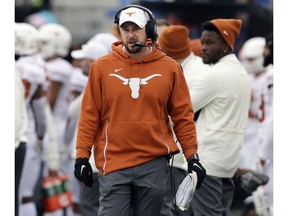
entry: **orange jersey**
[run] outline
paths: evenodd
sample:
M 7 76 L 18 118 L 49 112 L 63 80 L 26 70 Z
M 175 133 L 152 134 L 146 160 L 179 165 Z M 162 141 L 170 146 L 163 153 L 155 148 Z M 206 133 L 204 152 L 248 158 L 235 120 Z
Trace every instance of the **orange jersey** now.
M 122 46 L 115 43 L 113 46 L 113 52 L 97 60 L 91 65 L 88 82 L 84 93 L 78 127 L 77 142 L 76 148 L 77 152 L 76 157 L 90 157 L 92 147 L 94 144 L 94 153 L 96 166 L 99 170 L 99 175 L 106 174 L 115 171 L 135 166 L 146 162 L 160 156 L 171 154 L 177 154 L 179 150 L 174 140 L 172 131 L 168 116 L 170 116 L 174 124 L 174 131 L 178 140 L 181 144 L 186 159 L 197 152 L 197 139 L 195 125 L 193 119 L 194 115 L 189 92 L 183 72 L 179 63 L 154 47 L 152 49 L 150 54 L 140 61 L 131 58 L 123 51 Z

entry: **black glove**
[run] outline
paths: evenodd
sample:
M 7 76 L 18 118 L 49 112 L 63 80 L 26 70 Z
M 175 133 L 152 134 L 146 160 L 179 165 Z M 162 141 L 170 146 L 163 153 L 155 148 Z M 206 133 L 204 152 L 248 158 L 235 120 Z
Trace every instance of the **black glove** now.
M 198 180 L 196 187 L 198 190 L 201 186 L 202 182 L 204 179 L 206 175 L 206 171 L 204 167 L 200 163 L 198 158 L 199 158 L 197 154 L 196 154 L 192 156 L 187 160 L 188 162 L 188 173 L 192 173 L 192 171 L 196 172 Z
M 269 179 L 270 178 L 266 175 L 259 172 L 253 170 L 249 170 L 248 172 L 240 176 L 240 184 L 243 189 L 248 193 L 251 194 L 255 191 L 257 190 L 257 189 L 260 185 L 264 185 L 268 183 Z
M 86 186 L 91 187 L 93 186 L 93 172 L 90 164 L 88 160 L 88 158 L 77 158 L 75 163 L 74 170 L 74 174 L 77 179 L 85 184 Z

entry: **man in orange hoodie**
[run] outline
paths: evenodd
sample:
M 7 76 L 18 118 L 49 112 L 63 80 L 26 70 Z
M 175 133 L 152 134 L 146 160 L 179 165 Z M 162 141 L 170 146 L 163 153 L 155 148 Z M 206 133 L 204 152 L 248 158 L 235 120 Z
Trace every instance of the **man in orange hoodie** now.
M 118 25 L 122 40 L 113 44 L 111 53 L 96 60 L 91 66 L 87 86 L 84 93 L 78 127 L 77 142 L 77 148 L 74 176 L 86 185 L 92 187 L 92 169 L 88 161 L 90 157 L 93 145 L 95 163 L 99 171 L 100 197 L 99 215 L 104 216 L 133 215 L 141 216 L 154 215 L 159 215 L 164 194 L 168 159 L 179 151 L 174 139 L 168 116 L 170 116 L 174 124 L 174 131 L 180 143 L 188 163 L 188 172 L 196 171 L 198 179 L 197 189 L 207 173 L 200 163 L 197 153 L 197 139 L 195 125 L 193 120 L 194 114 L 186 81 L 179 63 L 158 49 L 157 40 L 157 28 L 155 19 L 151 11 L 144 7 L 136 5 L 128 5 L 116 13 L 114 22 Z

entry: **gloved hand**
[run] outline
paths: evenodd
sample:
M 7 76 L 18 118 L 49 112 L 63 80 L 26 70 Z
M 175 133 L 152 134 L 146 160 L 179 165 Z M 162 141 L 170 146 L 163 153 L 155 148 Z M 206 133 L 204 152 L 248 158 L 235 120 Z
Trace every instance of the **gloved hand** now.
M 77 158 L 75 163 L 74 170 L 74 174 L 77 179 L 85 184 L 86 186 L 91 187 L 93 186 L 93 174 L 92 168 L 88 160 L 88 158 Z
M 196 172 L 198 180 L 196 187 L 198 190 L 201 186 L 202 182 L 204 179 L 206 175 L 206 171 L 205 169 L 199 161 L 197 153 L 196 155 L 192 155 L 187 161 L 188 161 L 188 173 L 192 173 L 192 171 Z
M 249 170 L 248 172 L 244 174 L 239 177 L 240 179 L 240 184 L 243 189 L 249 194 L 252 194 L 255 190 L 256 192 L 257 188 L 261 185 L 264 185 L 268 183 L 269 179 L 270 178 L 266 175 L 259 172 L 253 170 Z

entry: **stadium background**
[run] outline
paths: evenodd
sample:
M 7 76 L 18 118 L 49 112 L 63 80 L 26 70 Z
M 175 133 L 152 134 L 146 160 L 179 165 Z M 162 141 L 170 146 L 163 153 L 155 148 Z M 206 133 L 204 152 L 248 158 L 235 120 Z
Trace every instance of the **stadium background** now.
M 200 23 L 216 18 L 240 18 L 244 21 L 240 36 L 236 39 L 235 49 L 236 55 L 244 41 L 251 37 L 260 36 L 264 36 L 273 31 L 273 0 L 141 0 L 137 1 L 129 0 L 70 0 L 15 0 L 15 22 L 29 22 L 37 27 L 47 22 L 57 22 L 67 27 L 72 34 L 74 44 L 80 44 L 84 43 L 94 35 L 101 32 L 110 32 L 113 25 L 115 13 L 123 6 L 129 4 L 140 4 L 150 9 L 154 14 L 156 18 L 164 18 L 168 20 L 173 24 L 182 24 L 186 26 L 190 29 L 190 39 L 199 38 L 201 33 Z

